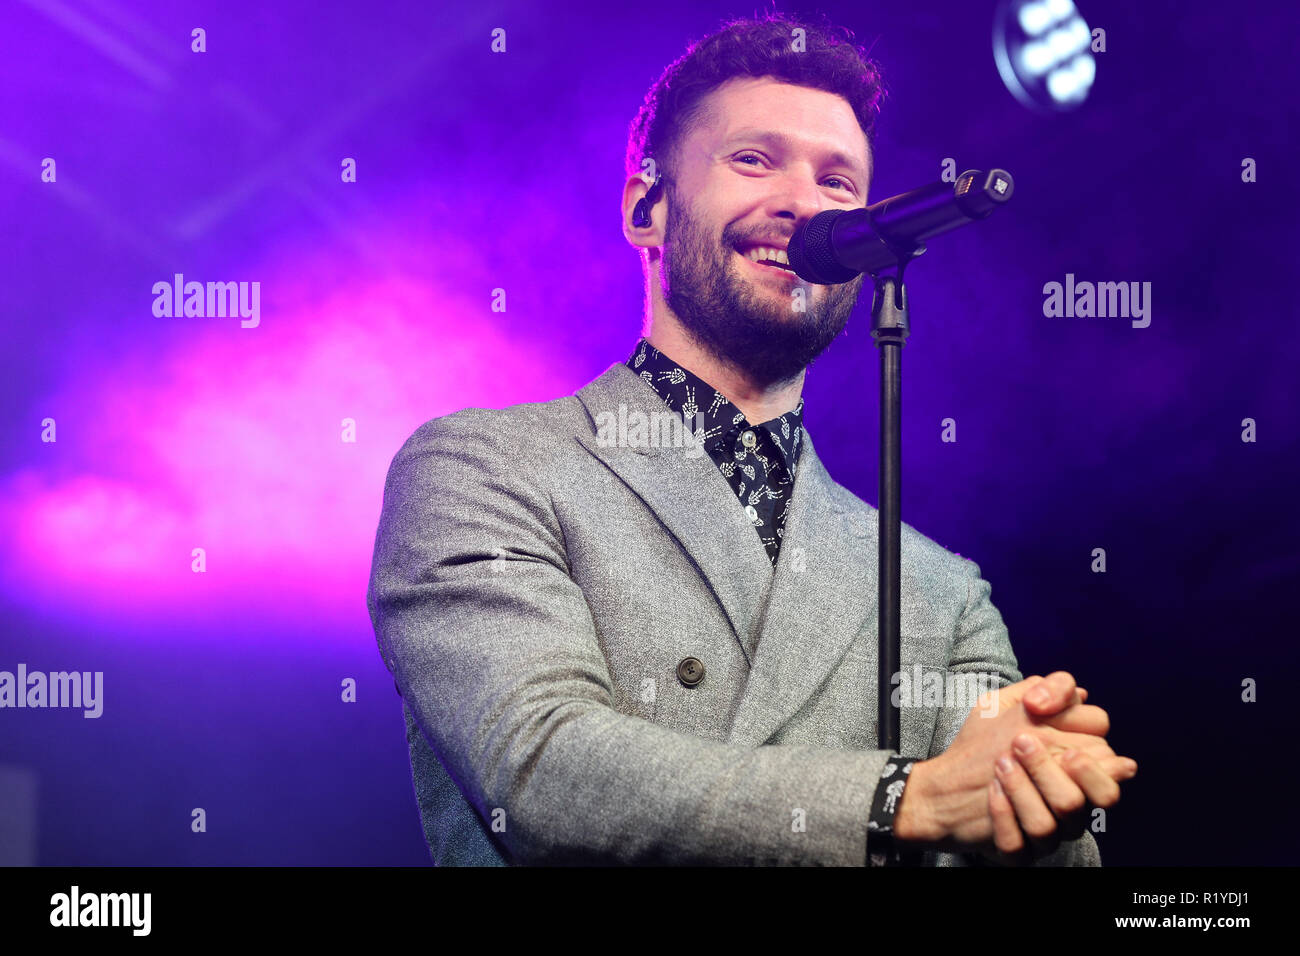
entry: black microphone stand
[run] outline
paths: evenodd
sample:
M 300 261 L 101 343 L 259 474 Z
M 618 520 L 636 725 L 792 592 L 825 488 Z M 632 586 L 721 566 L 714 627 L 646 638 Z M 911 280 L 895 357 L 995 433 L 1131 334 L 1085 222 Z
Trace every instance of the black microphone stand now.
M 892 700 L 895 681 L 901 684 L 901 352 L 909 333 L 908 300 L 903 278 L 907 264 L 926 251 L 923 240 L 990 215 L 994 208 L 1010 199 L 1015 186 L 1008 172 L 994 168 L 987 173 L 968 169 L 952 185 L 937 183 L 879 202 L 852 215 L 840 210 L 822 211 L 798 229 L 788 247 L 791 265 L 802 279 L 825 284 L 842 283 L 860 273 L 869 273 L 873 279 L 872 336 L 880 352 L 880 422 L 878 544 L 878 749 L 898 753 L 901 759 L 924 759 L 925 754 L 908 756 L 901 749 L 901 706 Z M 923 851 L 904 848 L 892 840 L 888 853 L 896 864 L 919 865 Z
M 910 331 L 907 294 L 903 276 L 908 263 L 926 251 L 923 242 L 892 239 L 873 213 L 869 220 L 879 246 L 873 261 L 879 264 L 871 272 L 874 288 L 872 311 L 872 336 L 880 352 L 880 412 L 878 550 L 879 655 L 878 660 L 878 748 L 899 753 L 900 758 L 925 758 L 925 754 L 905 755 L 901 748 L 902 675 L 901 670 L 901 352 Z M 1010 197 L 1010 175 L 995 169 L 987 178 L 983 189 L 971 191 L 979 174 L 969 170 L 960 177 L 955 191 L 976 201 L 982 192 L 990 200 L 980 209 L 970 208 L 971 214 L 981 218 L 991 213 L 994 201 L 1003 202 Z M 893 843 L 889 851 L 897 865 L 916 866 L 922 864 L 924 851 Z M 943 190 L 933 188 L 912 193 L 918 206 L 943 196 Z M 897 679 L 901 698 L 897 707 L 893 704 L 892 689 Z M 909 696 L 920 694 L 921 688 L 911 686 Z M 957 224 L 949 221 L 942 232 Z
M 901 352 L 909 333 L 908 302 L 903 276 L 906 264 L 926 250 L 921 244 L 908 247 L 889 246 L 896 256 L 896 275 L 873 273 L 872 336 L 880 353 L 880 411 L 878 545 L 879 654 L 878 659 L 878 749 L 896 752 L 905 759 L 901 749 L 901 705 L 893 704 L 892 689 L 896 680 L 901 681 Z M 892 844 L 890 850 L 896 865 L 915 866 L 922 864 L 923 851 Z
M 908 306 L 903 274 L 906 263 L 924 251 L 924 246 L 918 246 L 909 251 L 901 251 L 896 276 L 873 274 L 872 336 L 880 353 L 880 434 L 879 457 L 878 558 L 879 642 L 878 675 L 878 740 L 880 749 L 901 752 L 900 708 L 892 703 L 892 687 L 901 677 L 901 353 L 909 333 Z

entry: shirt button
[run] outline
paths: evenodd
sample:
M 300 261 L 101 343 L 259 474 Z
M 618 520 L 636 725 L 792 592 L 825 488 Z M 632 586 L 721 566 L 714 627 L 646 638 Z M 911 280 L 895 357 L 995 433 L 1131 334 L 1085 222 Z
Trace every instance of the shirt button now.
M 746 430 L 741 437 L 743 445 L 748 449 L 752 450 L 756 447 L 757 441 L 755 433 L 751 430 Z
M 745 510 L 746 514 L 752 522 L 756 522 L 758 519 L 758 513 L 755 507 L 751 505 L 746 505 Z

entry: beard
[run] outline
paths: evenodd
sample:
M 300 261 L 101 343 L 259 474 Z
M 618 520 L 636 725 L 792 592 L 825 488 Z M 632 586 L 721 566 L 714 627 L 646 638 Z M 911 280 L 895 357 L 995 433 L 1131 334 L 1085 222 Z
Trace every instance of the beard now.
M 825 294 L 816 295 L 817 286 L 804 283 L 803 311 L 795 311 L 794 284 L 784 294 L 775 282 L 768 289 L 761 278 L 742 275 L 736 245 L 753 237 L 729 226 L 715 242 L 687 204 L 671 200 L 665 231 L 662 268 L 664 298 L 690 336 L 720 362 L 746 374 L 755 384 L 766 387 L 790 381 L 810 365 L 843 330 L 861 292 L 864 277 L 860 275 L 849 282 L 825 287 Z

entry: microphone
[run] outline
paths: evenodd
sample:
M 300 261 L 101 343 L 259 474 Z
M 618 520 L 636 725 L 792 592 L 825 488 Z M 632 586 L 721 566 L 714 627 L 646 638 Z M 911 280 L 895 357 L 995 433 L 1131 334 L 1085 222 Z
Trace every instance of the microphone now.
M 801 279 L 818 284 L 840 284 L 851 280 L 863 272 L 874 273 L 886 268 L 902 264 L 925 251 L 924 240 L 989 216 L 996 207 L 1010 200 L 1015 187 L 1011 176 L 1002 168 L 987 171 L 968 170 L 953 183 L 939 182 L 892 197 L 864 208 L 826 210 L 808 219 L 792 234 L 787 250 L 790 266 Z

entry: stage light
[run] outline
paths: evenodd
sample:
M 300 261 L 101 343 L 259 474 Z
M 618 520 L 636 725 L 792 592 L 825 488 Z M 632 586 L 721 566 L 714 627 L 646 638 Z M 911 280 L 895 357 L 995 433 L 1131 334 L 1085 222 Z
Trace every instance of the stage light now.
M 993 42 L 996 65 L 1006 87 L 1024 105 L 1036 110 L 1055 112 L 1073 109 L 1084 103 L 1095 77 L 1096 67 L 1091 50 L 1091 31 L 1071 0 L 1001 0 L 994 19 Z

